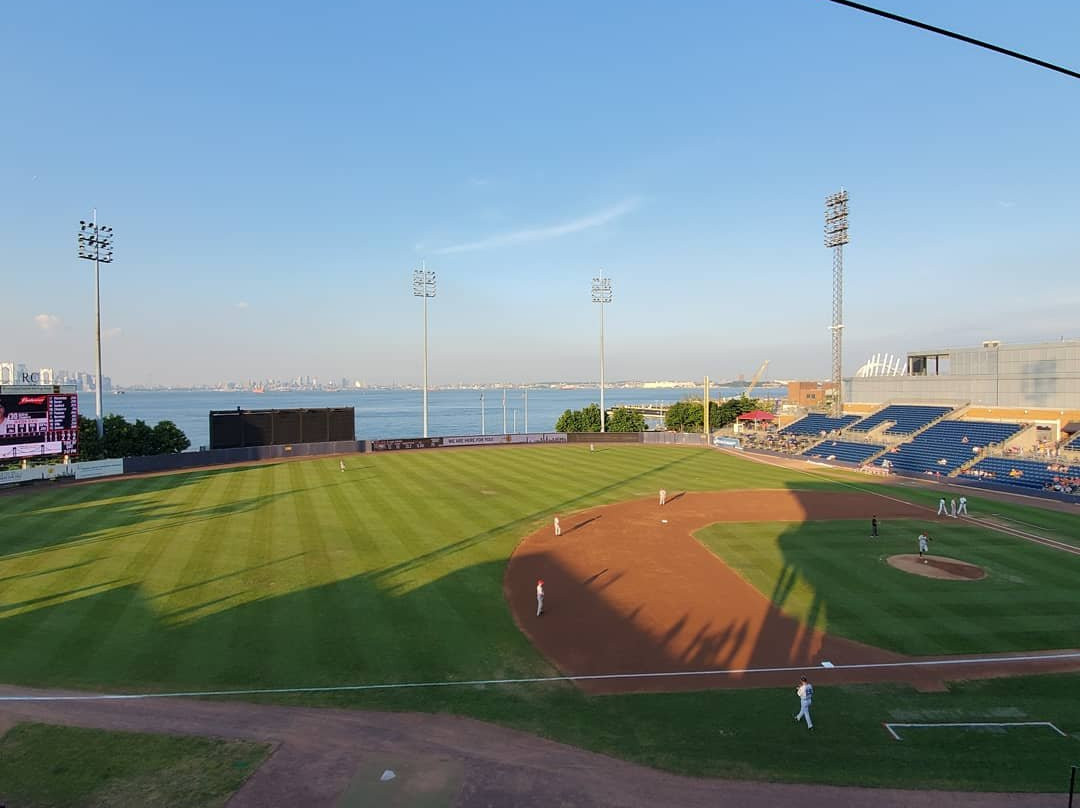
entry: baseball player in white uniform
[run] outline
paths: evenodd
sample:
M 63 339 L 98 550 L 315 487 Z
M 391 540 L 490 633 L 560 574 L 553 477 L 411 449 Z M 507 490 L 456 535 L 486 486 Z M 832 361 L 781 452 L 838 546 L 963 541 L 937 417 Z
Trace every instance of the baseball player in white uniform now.
M 345 469 L 345 464 L 343 459 L 342 458 L 339 462 L 340 471 L 345 473 L 346 467 Z
M 930 537 L 924 532 L 918 536 L 919 556 L 925 565 L 927 562 L 923 555 L 928 552 L 928 542 L 930 541 Z
M 810 711 L 813 695 L 813 685 L 807 681 L 807 677 L 802 676 L 799 684 L 796 689 L 796 693 L 800 701 L 800 712 L 794 717 L 797 724 L 801 719 L 805 718 L 808 729 L 813 730 L 813 723 L 811 718 Z
M 937 514 L 938 516 L 944 515 L 948 516 L 948 510 L 946 505 L 946 501 L 944 497 L 939 499 L 939 506 Z
M 665 506 L 667 493 L 665 489 L 660 489 L 659 494 L 659 506 Z
M 957 503 L 954 497 L 951 501 L 951 518 L 957 518 Z
M 537 613 L 536 613 L 537 617 L 541 616 L 543 612 L 544 594 L 545 596 L 544 587 L 544 582 L 542 579 L 538 579 L 536 587 Z
M 561 526 L 559 518 L 556 516 L 554 519 L 554 534 L 556 537 L 561 536 Z
M 961 496 L 959 500 L 958 514 L 968 516 L 967 505 L 967 500 L 965 496 Z

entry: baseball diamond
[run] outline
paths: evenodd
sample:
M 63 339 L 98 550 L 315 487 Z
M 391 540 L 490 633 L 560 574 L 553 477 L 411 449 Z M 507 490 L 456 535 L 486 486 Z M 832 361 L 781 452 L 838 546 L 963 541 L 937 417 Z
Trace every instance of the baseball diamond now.
M 259 804 L 276 793 L 298 804 L 333 805 L 359 772 L 424 769 L 433 756 L 446 761 L 449 726 L 473 740 L 438 781 L 467 804 L 535 804 L 524 793 L 557 797 L 540 768 L 523 768 L 513 749 L 572 768 L 595 759 L 566 747 L 509 733 L 516 730 L 680 775 L 727 779 L 693 781 L 704 806 L 738 793 L 740 805 L 767 805 L 786 798 L 765 783 L 744 792 L 732 779 L 900 788 L 1049 791 L 1060 789 L 1057 767 L 1079 752 L 1080 708 L 1071 696 L 1080 682 L 1078 556 L 977 520 L 992 507 L 1072 548 L 1074 515 L 971 496 L 971 518 L 935 520 L 935 489 L 834 472 L 812 474 L 708 449 L 666 446 L 572 444 L 359 455 L 295 460 L 56 486 L 0 499 L 0 725 L 29 721 L 239 738 L 283 745 L 235 796 L 236 804 Z M 1051 721 L 1068 735 L 980 735 L 936 754 L 932 732 L 896 744 L 882 723 Z M 686 779 L 668 780 L 626 763 L 625 782 L 649 783 L 650 792 L 599 795 L 581 781 L 559 799 L 602 805 L 676 804 L 689 799 Z M 935 552 L 986 570 L 986 578 L 962 583 L 915 576 L 889 565 L 925 529 L 933 533 Z M 814 683 L 813 730 L 792 728 L 800 675 Z M 909 804 L 904 792 L 851 792 L 850 804 Z M 452 724 L 454 715 L 502 725 L 485 746 L 483 723 Z M 413 740 L 389 746 L 371 740 L 400 730 Z M 56 701 L 97 692 L 123 700 Z M 832 799 L 809 788 L 801 797 L 811 806 Z M 168 692 L 205 696 L 196 701 L 153 697 Z M 543 614 L 538 616 L 537 585 L 543 580 Z M 229 690 L 241 704 L 208 694 Z M 452 715 L 410 718 L 401 711 Z M 441 735 L 425 742 L 420 726 Z M 620 676 L 570 681 L 562 676 Z M 872 514 L 880 535 L 867 535 Z

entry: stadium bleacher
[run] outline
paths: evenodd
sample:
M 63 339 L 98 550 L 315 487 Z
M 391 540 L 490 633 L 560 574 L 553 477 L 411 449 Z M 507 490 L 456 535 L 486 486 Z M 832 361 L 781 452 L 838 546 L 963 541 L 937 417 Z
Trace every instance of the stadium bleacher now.
M 802 419 L 779 430 L 781 434 L 800 435 L 819 435 L 822 431 L 826 433 L 847 428 L 860 418 L 856 415 L 851 415 L 834 418 L 818 413 L 810 413 Z
M 1080 452 L 1080 433 L 1077 433 L 1073 438 L 1064 445 L 1064 448 L 1068 449 L 1068 450 Z
M 939 422 L 909 442 L 901 444 L 889 452 L 887 457 L 892 467 L 897 471 L 920 472 L 931 472 L 946 475 L 972 459 L 974 450 L 1005 441 L 1023 428 L 1021 424 L 955 420 Z
M 942 406 L 904 405 L 891 405 L 850 427 L 852 431 L 861 432 L 868 432 L 877 426 L 885 422 L 891 421 L 896 422 L 886 430 L 884 434 L 891 435 L 903 435 L 912 434 L 935 420 L 952 411 L 952 407 Z
M 826 440 L 803 451 L 802 455 L 812 457 L 837 460 L 856 463 L 861 463 L 886 447 L 882 445 L 858 443 L 839 441 Z
M 1049 464 L 1044 461 L 1021 460 L 1005 457 L 1000 458 L 985 458 L 981 460 L 970 469 L 966 470 L 962 476 L 983 479 L 994 483 L 1010 485 L 1033 490 L 1045 490 L 1057 477 L 1080 478 L 1080 465 L 1072 465 L 1063 470 L 1052 471 L 1047 468 Z

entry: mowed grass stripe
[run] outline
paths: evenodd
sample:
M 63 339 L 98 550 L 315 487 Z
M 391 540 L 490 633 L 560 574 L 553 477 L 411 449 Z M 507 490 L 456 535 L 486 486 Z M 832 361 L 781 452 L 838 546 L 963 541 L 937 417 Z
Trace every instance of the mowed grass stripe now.
M 239 512 L 227 511 L 218 513 L 201 526 L 192 525 L 190 534 L 183 535 L 189 551 L 179 577 L 165 585 L 163 580 L 152 587 L 154 608 L 181 652 L 173 657 L 174 680 L 183 681 L 196 674 L 213 683 L 224 681 L 230 662 L 229 643 L 233 634 L 232 625 L 239 613 L 235 610 L 252 598 L 252 591 L 242 579 L 249 547 L 258 547 L 258 539 L 254 534 L 256 519 L 247 518 L 247 509 L 261 510 L 270 495 L 266 490 L 273 480 L 273 469 L 256 467 L 239 476 L 240 484 L 235 496 L 245 505 Z
M 418 674 L 429 675 L 440 669 L 447 670 L 441 660 L 452 659 L 461 653 L 461 649 L 447 647 L 450 643 L 472 642 L 477 636 L 457 613 L 457 604 L 471 595 L 456 586 L 449 590 L 442 581 L 460 566 L 459 553 L 440 554 L 435 550 L 448 541 L 452 546 L 461 540 L 463 529 L 456 513 L 448 507 L 438 509 L 430 502 L 435 498 L 422 497 L 413 512 L 404 514 L 404 529 L 422 543 L 416 547 L 421 552 L 410 559 L 413 563 L 408 571 L 390 578 L 399 588 L 397 598 L 401 608 L 412 613 L 408 623 L 411 628 L 401 625 L 394 626 L 398 630 L 411 630 L 416 637 L 417 652 L 411 656 L 412 665 Z M 402 481 L 408 490 L 418 490 L 421 480 L 411 474 L 402 474 Z
M 96 676 L 87 669 L 88 658 L 98 643 L 103 642 L 114 628 L 114 617 L 118 617 L 133 594 L 132 583 L 140 562 L 137 554 L 124 553 L 103 529 L 100 542 L 85 543 L 78 532 L 72 532 L 76 547 L 86 551 L 81 560 L 97 558 L 99 565 L 85 564 L 75 568 L 64 578 L 68 589 L 58 591 L 59 595 L 71 594 L 73 598 L 64 602 L 44 601 L 34 610 L 40 613 L 24 615 L 22 620 L 35 623 L 35 630 L 21 634 L 14 645 L 8 646 L 10 653 L 17 653 L 32 678 L 52 674 L 65 683 L 77 683 Z M 148 495 L 162 486 L 153 478 L 129 481 L 120 492 L 115 486 L 109 493 L 122 494 L 120 501 L 130 506 L 137 504 L 140 513 L 147 513 L 155 507 Z M 127 529 L 133 524 L 134 512 L 131 507 L 108 512 L 108 520 Z M 23 621 L 16 620 L 14 624 L 4 620 L 2 631 Z M 87 532 L 93 530 L 92 525 L 83 524 Z M 105 554 L 102 544 L 110 545 Z M 108 673 L 116 669 L 109 666 Z
M 142 629 L 128 634 L 128 644 L 123 646 L 124 632 L 114 632 L 115 641 L 106 644 L 114 653 L 97 655 L 106 664 L 118 664 L 136 681 L 150 675 L 165 681 L 177 681 L 176 668 L 194 655 L 202 661 L 201 675 L 211 678 L 215 660 L 209 648 L 189 649 L 190 638 L 176 633 L 170 625 L 170 612 L 190 603 L 198 594 L 198 587 L 189 585 L 206 579 L 217 555 L 214 548 L 224 514 L 214 517 L 213 513 L 231 508 L 232 503 L 245 500 L 248 477 L 237 473 L 202 497 L 191 491 L 174 490 L 169 493 L 177 500 L 172 529 L 154 533 L 143 542 L 143 547 L 128 567 L 127 574 L 133 576 L 133 588 L 125 613 L 118 621 L 118 628 L 127 620 Z M 142 642 L 130 643 L 131 636 L 144 638 Z M 185 520 L 184 514 L 193 514 L 190 521 Z
M 342 659 L 341 626 L 351 627 L 357 625 L 351 621 L 349 573 L 355 566 L 350 545 L 345 536 L 343 519 L 345 511 L 336 507 L 328 492 L 342 484 L 340 471 L 334 468 L 337 478 L 332 477 L 330 462 L 306 464 L 306 469 L 317 481 L 315 494 L 312 498 L 312 537 L 310 554 L 304 556 L 305 567 L 308 571 L 310 602 L 316 621 L 315 633 L 319 666 L 327 675 L 326 681 L 335 681 L 339 672 L 336 668 Z

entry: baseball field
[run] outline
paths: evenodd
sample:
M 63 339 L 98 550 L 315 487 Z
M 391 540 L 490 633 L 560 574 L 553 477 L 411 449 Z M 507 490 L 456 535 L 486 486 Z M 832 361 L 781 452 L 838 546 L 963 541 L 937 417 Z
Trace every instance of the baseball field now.
M 972 520 L 937 519 L 935 490 L 770 466 L 701 448 L 570 446 L 357 455 L 340 472 L 337 457 L 142 477 L 0 496 L 0 683 L 38 687 L 133 692 L 301 689 L 295 694 L 240 694 L 247 700 L 460 714 L 498 723 L 640 763 L 686 774 L 750 779 L 964 790 L 1061 791 L 1067 765 L 1080 759 L 1080 658 L 1031 659 L 1040 652 L 1066 652 L 1080 645 L 1080 556 L 1065 550 L 1080 543 L 1077 514 L 971 497 Z M 934 555 L 965 562 L 986 573 L 980 580 L 950 580 L 911 574 L 886 563 L 890 556 L 915 553 L 918 533 L 929 531 Z M 813 733 L 793 724 L 795 679 L 804 670 L 816 684 Z M 899 742 L 882 724 L 1003 724 L 1047 721 L 1066 735 L 1039 726 L 911 726 Z M 335 691 L 342 686 L 478 681 L 484 684 Z M 996 528 L 1012 525 L 1061 544 L 1040 544 Z M 548 585 L 544 617 L 535 617 L 535 579 Z M 869 538 L 871 515 L 881 521 L 880 537 Z M 564 536 L 551 535 L 554 515 L 562 517 Z M 655 500 L 660 487 L 670 492 L 664 509 Z M 564 675 L 614 677 L 566 681 Z

